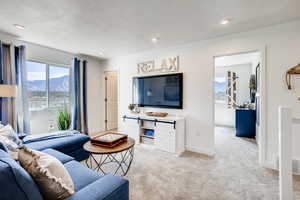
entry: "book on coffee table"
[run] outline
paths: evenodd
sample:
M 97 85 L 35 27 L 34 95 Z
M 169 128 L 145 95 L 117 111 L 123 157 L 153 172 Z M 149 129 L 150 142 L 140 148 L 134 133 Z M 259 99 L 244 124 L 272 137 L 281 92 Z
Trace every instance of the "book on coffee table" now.
M 125 141 L 126 141 L 128 136 L 125 134 L 109 132 L 102 135 L 98 135 L 91 138 L 91 142 L 93 145 L 97 145 L 105 147 L 114 147 L 119 144 Z

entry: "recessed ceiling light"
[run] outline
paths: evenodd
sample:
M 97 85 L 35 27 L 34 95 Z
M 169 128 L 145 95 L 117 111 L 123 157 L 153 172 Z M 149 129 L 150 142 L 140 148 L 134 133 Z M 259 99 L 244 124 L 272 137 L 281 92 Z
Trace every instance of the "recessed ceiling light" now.
M 99 52 L 99 55 L 102 56 L 105 54 L 103 52 Z
M 157 43 L 158 42 L 160 38 L 158 37 L 154 37 L 156 38 L 152 38 L 151 40 L 153 43 Z
M 14 25 L 17 29 L 24 30 L 26 28 L 23 26 L 18 24 L 14 24 Z
M 219 23 L 222 25 L 226 25 L 230 23 L 230 20 L 228 19 L 224 19 Z

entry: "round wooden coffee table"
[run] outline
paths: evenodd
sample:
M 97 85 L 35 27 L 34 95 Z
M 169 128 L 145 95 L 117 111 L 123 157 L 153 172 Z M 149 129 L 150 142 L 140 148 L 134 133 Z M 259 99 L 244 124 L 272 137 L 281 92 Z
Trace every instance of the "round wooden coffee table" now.
M 122 173 L 119 175 L 125 176 L 129 170 L 134 156 L 134 150 L 135 140 L 129 137 L 128 137 L 127 141 L 123 142 L 120 144 L 116 146 L 111 148 L 94 145 L 89 141 L 85 143 L 83 147 L 85 151 L 89 152 L 90 153 L 90 157 L 86 161 L 87 166 L 92 169 L 98 172 L 101 171 L 104 175 L 108 173 L 114 173 L 112 174 Z M 109 164 L 110 165 L 108 170 L 103 169 Z M 93 163 L 93 161 L 96 165 L 94 168 Z M 115 170 L 112 169 L 115 168 Z

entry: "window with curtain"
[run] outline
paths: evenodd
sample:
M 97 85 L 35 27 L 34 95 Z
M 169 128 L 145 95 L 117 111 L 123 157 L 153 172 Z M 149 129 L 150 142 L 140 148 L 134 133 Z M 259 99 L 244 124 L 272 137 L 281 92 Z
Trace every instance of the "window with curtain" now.
M 57 125 L 57 121 L 58 111 L 65 108 L 70 109 L 70 95 L 69 78 L 70 74 L 69 67 L 66 66 L 54 65 L 46 63 L 31 61 L 27 61 L 27 73 L 29 101 L 30 118 L 31 132 L 32 134 L 49 132 L 58 130 Z

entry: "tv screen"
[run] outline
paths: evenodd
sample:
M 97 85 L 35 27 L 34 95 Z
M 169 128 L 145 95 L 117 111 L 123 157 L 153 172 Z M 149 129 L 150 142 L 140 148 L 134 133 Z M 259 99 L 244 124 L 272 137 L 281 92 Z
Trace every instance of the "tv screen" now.
M 169 108 L 182 109 L 182 99 L 183 77 L 183 73 L 173 74 L 153 76 L 143 77 L 138 77 L 137 80 L 138 103 L 140 107 L 147 106 L 156 107 Z

